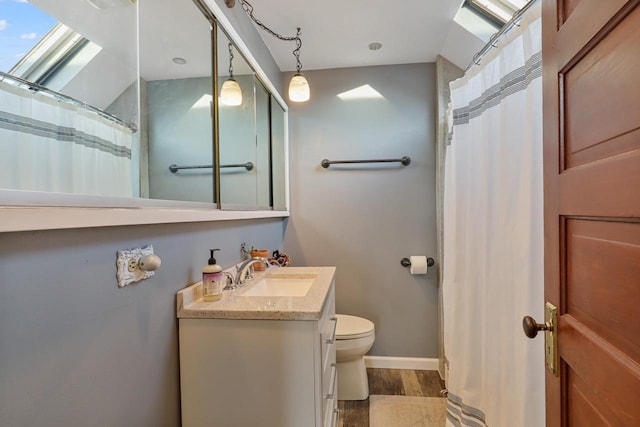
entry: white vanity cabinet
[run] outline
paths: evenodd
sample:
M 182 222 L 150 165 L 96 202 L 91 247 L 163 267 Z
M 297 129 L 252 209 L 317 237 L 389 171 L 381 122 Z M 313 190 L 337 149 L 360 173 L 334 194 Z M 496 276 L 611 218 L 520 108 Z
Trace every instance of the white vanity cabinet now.
M 306 320 L 270 319 L 179 318 L 180 363 L 182 412 L 182 427 L 334 427 L 337 423 L 337 371 L 335 363 L 335 310 L 334 285 L 332 280 L 316 319 Z

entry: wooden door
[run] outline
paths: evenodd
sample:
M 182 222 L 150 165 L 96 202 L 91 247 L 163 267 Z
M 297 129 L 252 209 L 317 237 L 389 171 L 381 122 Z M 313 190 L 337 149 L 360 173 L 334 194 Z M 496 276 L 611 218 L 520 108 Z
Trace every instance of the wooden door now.
M 545 207 L 545 299 L 559 308 L 557 327 L 559 372 L 557 377 L 547 369 L 546 381 L 547 426 L 640 426 L 640 6 L 640 0 L 543 0 L 544 131 Z

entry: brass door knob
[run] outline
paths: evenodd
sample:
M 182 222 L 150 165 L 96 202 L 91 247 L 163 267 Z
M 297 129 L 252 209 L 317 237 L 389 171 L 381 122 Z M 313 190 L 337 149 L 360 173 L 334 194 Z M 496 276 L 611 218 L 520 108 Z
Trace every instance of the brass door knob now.
M 552 325 L 548 323 L 544 323 L 540 324 L 535 321 L 531 316 L 525 316 L 522 323 L 524 332 L 527 337 L 531 338 L 535 338 L 539 331 L 549 331 L 553 329 Z

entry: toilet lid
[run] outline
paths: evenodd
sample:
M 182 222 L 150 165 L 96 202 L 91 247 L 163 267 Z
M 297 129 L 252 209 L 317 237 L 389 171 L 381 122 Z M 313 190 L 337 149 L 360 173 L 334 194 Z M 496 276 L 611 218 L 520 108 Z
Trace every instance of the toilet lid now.
M 336 339 L 354 339 L 369 335 L 374 331 L 374 323 L 364 318 L 349 315 L 337 314 Z

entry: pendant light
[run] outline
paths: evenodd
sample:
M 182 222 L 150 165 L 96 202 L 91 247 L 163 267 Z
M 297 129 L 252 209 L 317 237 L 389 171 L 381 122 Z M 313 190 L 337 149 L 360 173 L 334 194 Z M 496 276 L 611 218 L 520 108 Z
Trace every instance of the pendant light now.
M 301 73 L 302 65 L 299 58 L 300 49 L 302 44 L 300 37 L 301 29 L 297 27 L 297 32 L 295 40 L 296 42 L 296 48 L 293 52 L 294 56 L 296 59 L 296 72 L 291 78 L 289 86 L 289 97 L 292 102 L 307 102 L 310 98 L 310 90 L 308 82 L 304 75 Z
M 296 41 L 296 47 L 293 51 L 293 54 L 296 59 L 296 71 L 291 80 L 289 86 L 289 99 L 293 102 L 304 102 L 310 100 L 310 88 L 307 80 L 301 71 L 302 67 L 300 59 L 300 50 L 302 46 L 301 36 L 301 29 L 297 28 L 296 36 L 290 37 L 285 37 L 277 33 L 266 26 L 259 20 L 253 16 L 253 7 L 247 0 L 239 0 L 243 9 L 257 26 L 268 33 L 277 38 L 284 41 Z M 225 0 L 226 5 L 231 9 L 235 4 L 235 0 Z
M 233 66 L 232 62 L 234 57 L 233 52 L 233 47 L 231 43 L 228 44 L 229 56 L 229 77 L 223 84 L 221 88 L 220 97 L 220 101 L 224 104 L 230 106 L 238 106 L 242 104 L 242 93 L 241 88 L 237 81 L 233 77 Z

